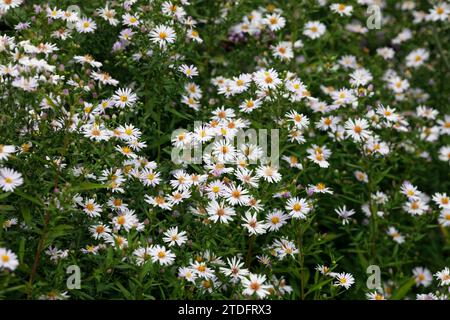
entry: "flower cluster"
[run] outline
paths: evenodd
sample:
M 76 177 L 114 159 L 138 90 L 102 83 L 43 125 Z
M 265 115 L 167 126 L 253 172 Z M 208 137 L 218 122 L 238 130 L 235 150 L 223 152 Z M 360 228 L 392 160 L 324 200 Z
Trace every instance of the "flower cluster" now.
M 448 169 L 450 163 L 449 60 L 444 41 L 449 24 L 450 6 L 447 2 L 331 1 L 264 1 L 217 1 L 208 8 L 194 0 L 159 0 L 93 1 L 87 6 L 65 8 L 53 3 L 32 5 L 21 0 L 0 1 L 0 18 L 10 28 L 0 35 L 0 219 L 0 297 L 49 299 L 122 298 L 176 298 L 333 299 L 341 296 L 374 300 L 412 298 L 421 300 L 448 299 L 450 276 L 448 255 L 450 208 Z M 66 291 L 65 269 L 75 263 L 87 274 L 82 290 Z M 382 282 L 376 290 L 365 288 L 367 265 L 380 266 Z M 383 14 L 380 29 L 372 29 L 366 21 L 367 8 L 376 4 Z

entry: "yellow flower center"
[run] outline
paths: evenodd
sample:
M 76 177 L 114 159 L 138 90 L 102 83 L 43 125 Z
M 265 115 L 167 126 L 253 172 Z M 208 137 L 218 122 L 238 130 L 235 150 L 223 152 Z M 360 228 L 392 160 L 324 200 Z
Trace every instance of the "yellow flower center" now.
M 325 188 L 325 184 L 321 183 L 318 183 L 316 186 L 316 188 L 320 190 L 324 190 Z
M 120 225 L 124 225 L 126 221 L 125 217 L 123 216 L 119 216 L 117 219 L 117 223 Z
M 274 81 L 273 80 L 271 76 L 269 75 L 267 75 L 265 79 L 265 83 L 270 84 Z
M 280 218 L 277 216 L 273 216 L 271 219 L 272 224 L 278 224 L 280 222 Z
M 241 194 L 239 190 L 234 190 L 231 195 L 232 195 L 233 198 L 239 198 Z
M 132 153 L 131 152 L 131 149 L 128 147 L 126 146 L 122 148 L 123 153 L 128 154 Z
M 159 205 L 161 205 L 165 203 L 165 199 L 161 196 L 157 196 L 156 198 L 155 196 L 155 202 Z
M 197 267 L 197 270 L 200 272 L 205 272 L 206 271 L 206 267 L 203 265 L 201 265 Z
M 252 284 L 251 282 L 250 288 L 255 291 L 257 291 L 261 288 L 260 287 L 259 283 L 255 282 L 253 282 Z

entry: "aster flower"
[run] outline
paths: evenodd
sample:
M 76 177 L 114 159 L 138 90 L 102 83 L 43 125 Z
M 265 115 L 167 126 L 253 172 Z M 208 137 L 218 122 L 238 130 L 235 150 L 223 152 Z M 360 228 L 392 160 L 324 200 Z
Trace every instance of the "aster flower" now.
M 271 287 L 265 284 L 266 279 L 266 275 L 249 274 L 248 278 L 245 278 L 241 280 L 243 287 L 245 288 L 243 292 L 244 295 L 248 295 L 250 296 L 255 294 L 261 299 L 266 297 L 269 293 L 268 289 Z
M 346 272 L 342 273 L 337 273 L 334 277 L 336 281 L 335 280 L 334 285 L 340 287 L 344 287 L 345 289 L 349 289 L 354 283 L 355 281 L 353 275 L 349 273 L 344 273 Z
M 137 96 L 135 93 L 134 94 L 130 88 L 124 88 L 126 89 L 119 88 L 115 93 L 113 97 L 114 102 L 115 106 L 120 107 L 118 108 L 130 107 L 134 105 L 134 104 L 137 100 Z
M 24 181 L 22 177 L 21 173 L 9 168 L 0 168 L 0 188 L 5 192 L 12 192 L 18 187 L 22 185 Z
M 19 263 L 17 256 L 17 255 L 10 250 L 5 248 L 0 248 L 0 270 L 3 269 L 8 269 L 12 271 L 13 271 L 18 267 Z
M 161 47 L 159 48 L 164 48 L 169 44 L 170 44 L 174 43 L 176 38 L 176 34 L 174 29 L 168 26 L 163 25 L 159 25 L 152 30 L 151 29 L 150 35 L 150 39 L 153 43 L 157 44 Z
M 310 21 L 305 24 L 303 34 L 308 37 L 312 39 L 316 39 L 321 37 L 326 31 L 326 27 L 323 23 L 316 21 Z

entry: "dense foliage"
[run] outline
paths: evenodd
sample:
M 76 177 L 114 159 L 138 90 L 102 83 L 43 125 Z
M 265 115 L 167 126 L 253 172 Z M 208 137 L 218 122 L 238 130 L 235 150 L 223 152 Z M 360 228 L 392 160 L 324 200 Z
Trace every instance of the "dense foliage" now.
M 437 1 L 348 0 L 342 3 L 330 0 L 184 0 L 48 1 L 0 0 L 0 226 L 0 298 L 37 299 L 382 299 L 448 299 L 450 280 L 450 201 L 449 196 L 450 132 L 449 96 L 450 76 L 449 28 L 450 4 Z M 266 149 L 260 141 L 236 144 L 238 135 L 251 128 L 270 142 Z M 200 159 L 174 159 L 174 155 L 204 146 Z M 376 270 L 379 266 L 381 283 L 377 284 Z M 81 287 L 76 287 L 78 269 Z

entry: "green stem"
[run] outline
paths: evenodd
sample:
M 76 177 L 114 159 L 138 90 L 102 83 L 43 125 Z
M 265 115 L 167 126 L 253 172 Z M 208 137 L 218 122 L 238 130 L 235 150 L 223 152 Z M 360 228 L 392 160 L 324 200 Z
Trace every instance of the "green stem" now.
M 245 263 L 247 268 L 249 268 L 251 264 L 252 253 L 255 240 L 255 235 L 251 235 L 248 242 L 248 247 L 246 259 L 246 263 Z
M 437 30 L 435 26 L 433 28 L 433 36 L 435 40 L 441 57 L 448 69 L 447 72 L 450 68 L 450 64 L 448 60 L 443 51 L 442 45 L 440 39 L 439 39 Z
M 297 238 L 298 256 L 298 260 L 300 267 L 300 300 L 304 300 L 305 296 L 304 287 L 304 256 L 303 252 L 302 243 L 303 234 L 302 225 L 300 224 L 297 230 Z
M 36 251 L 34 261 L 30 275 L 29 282 L 28 299 L 32 299 L 33 285 L 34 279 L 35 281 L 36 274 L 40 259 L 41 254 L 44 248 L 44 245 L 48 230 L 48 226 L 50 218 L 50 211 L 48 208 L 44 219 L 44 223 L 42 235 L 39 241 Z
M 376 254 L 376 250 L 377 232 L 378 228 L 377 221 L 377 208 L 372 199 L 372 194 L 374 190 L 373 181 L 373 175 L 371 174 L 371 170 L 370 165 L 367 165 L 366 170 L 369 173 L 368 178 L 368 195 L 369 199 L 370 221 L 370 255 L 369 260 L 371 264 L 375 262 Z

